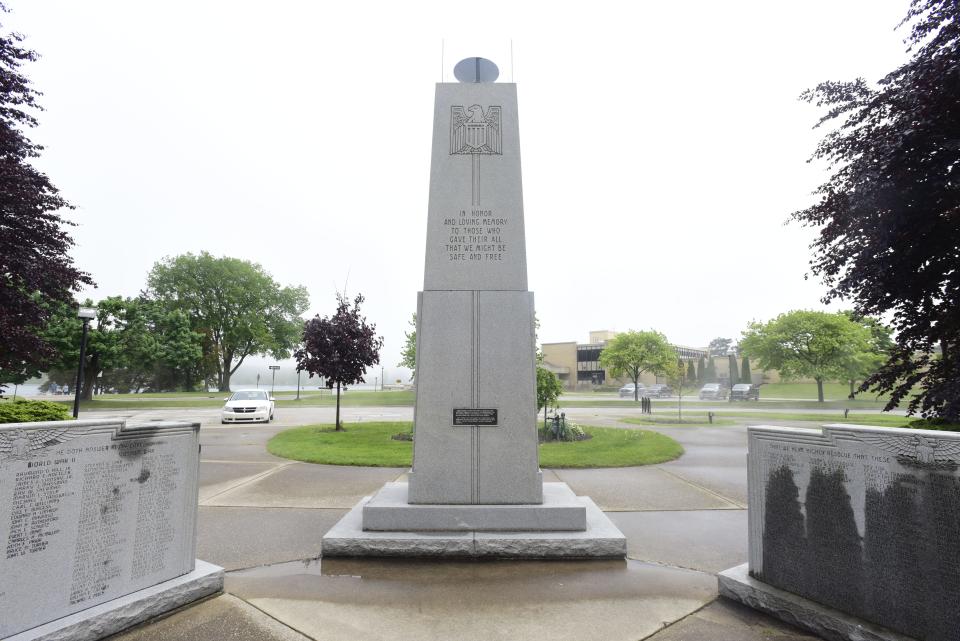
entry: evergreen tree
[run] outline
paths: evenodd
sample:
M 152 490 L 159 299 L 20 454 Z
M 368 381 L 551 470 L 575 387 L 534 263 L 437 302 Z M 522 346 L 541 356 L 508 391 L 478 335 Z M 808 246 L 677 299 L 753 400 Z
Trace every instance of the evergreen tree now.
M 697 365 L 696 376 L 697 383 L 701 385 L 706 382 L 706 365 L 704 357 L 700 357 Z
M 741 364 L 740 379 L 742 383 L 752 384 L 752 376 L 749 358 L 750 357 L 744 356 Z
M 732 386 L 737 383 L 740 379 L 735 355 L 732 354 L 728 355 L 729 371 L 729 375 L 730 385 Z
M 704 383 L 716 383 L 718 379 L 715 365 L 714 358 L 710 357 L 707 361 Z
M 690 360 L 687 365 L 687 384 L 691 385 L 695 385 L 697 381 L 697 374 L 695 369 L 694 362 Z

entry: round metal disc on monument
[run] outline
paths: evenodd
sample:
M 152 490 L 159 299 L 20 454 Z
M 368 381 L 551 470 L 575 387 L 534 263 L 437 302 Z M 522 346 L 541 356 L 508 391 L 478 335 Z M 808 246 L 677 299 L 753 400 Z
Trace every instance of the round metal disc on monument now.
M 496 64 L 488 59 L 480 57 L 470 57 L 462 60 L 455 65 L 454 70 L 454 75 L 459 82 L 466 83 L 480 83 L 493 82 L 499 77 L 499 70 Z

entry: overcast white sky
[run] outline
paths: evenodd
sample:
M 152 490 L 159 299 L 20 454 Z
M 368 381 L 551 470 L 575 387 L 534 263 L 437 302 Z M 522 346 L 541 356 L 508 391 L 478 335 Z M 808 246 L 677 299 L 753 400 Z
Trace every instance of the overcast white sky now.
M 818 308 L 823 289 L 817 280 L 804 281 L 811 232 L 784 223 L 790 212 L 811 202 L 810 191 L 824 178 L 823 168 L 805 164 L 820 134 L 811 129 L 820 111 L 796 100 L 801 90 L 827 79 L 878 78 L 906 59 L 899 24 L 909 0 L 807 0 L 803 2 L 458 2 L 314 2 L 9 0 L 4 25 L 20 30 L 43 58 L 25 71 L 44 94 L 42 123 L 32 136 L 48 148 L 39 164 L 75 206 L 75 260 L 100 286 L 91 296 L 137 295 L 152 264 L 165 256 L 205 250 L 260 262 L 281 284 L 303 284 L 311 291 L 311 313 L 331 313 L 337 287 L 366 295 L 365 312 L 386 338 L 382 362 L 394 367 L 423 276 L 433 89 L 441 74 L 441 40 L 447 39 L 447 68 L 457 46 L 476 38 L 490 46 L 469 54 L 494 58 L 509 81 L 508 41 L 512 38 L 514 79 L 518 84 L 530 288 L 535 292 L 541 341 L 586 340 L 589 329 L 659 329 L 675 343 L 702 346 L 715 336 L 737 337 L 747 322 L 797 308 Z

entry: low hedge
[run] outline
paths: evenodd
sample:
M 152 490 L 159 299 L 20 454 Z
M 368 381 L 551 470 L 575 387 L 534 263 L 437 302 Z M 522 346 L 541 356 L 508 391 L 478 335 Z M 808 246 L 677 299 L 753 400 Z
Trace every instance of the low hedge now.
M 19 400 L 0 402 L 0 424 L 8 423 L 29 422 L 72 420 L 72 415 L 66 404 L 54 402 L 17 399 Z
M 950 431 L 960 431 L 960 424 L 956 423 L 952 423 L 940 418 L 931 418 L 927 419 L 919 419 L 911 421 L 908 425 L 909 428 L 916 429 Z

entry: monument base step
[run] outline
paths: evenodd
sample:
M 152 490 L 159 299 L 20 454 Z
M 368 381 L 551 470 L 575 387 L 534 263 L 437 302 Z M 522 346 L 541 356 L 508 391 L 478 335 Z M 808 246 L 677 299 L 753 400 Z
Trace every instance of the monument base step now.
M 589 497 L 577 497 L 577 501 L 585 508 L 586 527 L 584 531 L 501 532 L 467 531 L 424 532 L 420 531 L 363 531 L 363 508 L 372 498 L 366 496 L 322 538 L 322 557 L 422 557 L 512 559 L 623 559 L 626 555 L 626 539 L 620 531 Z
M 775 587 L 750 576 L 748 563 L 718 573 L 718 586 L 720 595 L 726 597 L 773 616 L 797 627 L 807 630 L 828 641 L 917 641 L 913 638 Z
M 223 591 L 224 573 L 223 568 L 197 559 L 194 571 L 187 574 L 86 609 L 5 638 L 1 641 L 91 641 L 109 636 L 202 598 Z
M 478 505 L 474 504 L 408 504 L 408 482 L 389 482 L 363 506 L 362 530 L 369 531 L 504 531 L 510 532 L 531 531 L 585 531 L 587 527 L 586 508 L 565 482 L 543 483 L 543 504 Z

